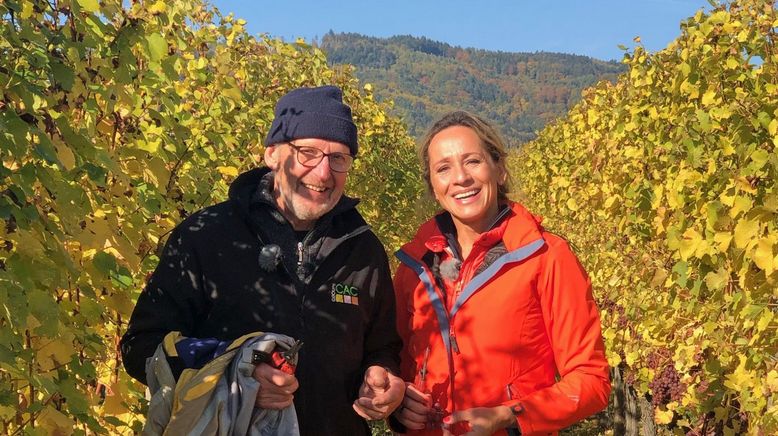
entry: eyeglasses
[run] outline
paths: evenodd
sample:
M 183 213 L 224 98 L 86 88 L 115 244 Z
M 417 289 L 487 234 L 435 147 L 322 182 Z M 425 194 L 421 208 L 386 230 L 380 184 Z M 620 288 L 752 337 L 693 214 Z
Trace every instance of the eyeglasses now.
M 325 156 L 329 158 L 329 165 L 332 171 L 340 173 L 344 173 L 348 171 L 352 165 L 355 158 L 349 154 L 337 152 L 331 153 L 326 153 L 314 147 L 302 146 L 298 146 L 290 142 L 288 143 L 295 151 L 297 161 L 302 165 L 309 168 L 314 168 L 322 161 Z

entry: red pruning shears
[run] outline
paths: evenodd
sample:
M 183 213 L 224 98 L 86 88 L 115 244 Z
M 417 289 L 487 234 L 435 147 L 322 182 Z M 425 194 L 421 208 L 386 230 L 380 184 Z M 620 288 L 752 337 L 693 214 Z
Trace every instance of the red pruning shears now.
M 422 367 L 419 372 L 419 379 L 418 388 L 423 392 L 427 393 L 426 379 L 427 373 L 427 365 L 430 351 L 430 347 L 428 346 L 425 351 L 424 359 L 423 362 Z
M 288 349 L 283 351 L 275 350 L 271 353 L 264 352 L 259 350 L 254 350 L 252 356 L 252 363 L 256 364 L 261 363 L 266 363 L 283 372 L 289 374 L 294 374 L 296 367 L 296 358 L 300 348 L 304 343 L 301 341 L 297 341 Z
M 461 421 L 451 425 L 443 424 L 443 419 L 451 414 L 442 408 L 437 402 L 434 402 L 428 418 L 427 429 L 435 429 L 445 427 L 448 431 L 454 435 L 461 435 L 470 431 L 471 427 L 468 421 Z M 419 382 L 417 387 L 425 393 L 431 393 L 427 388 L 427 375 L 428 371 L 427 367 L 430 351 L 429 345 L 425 351 L 423 363 L 418 375 Z

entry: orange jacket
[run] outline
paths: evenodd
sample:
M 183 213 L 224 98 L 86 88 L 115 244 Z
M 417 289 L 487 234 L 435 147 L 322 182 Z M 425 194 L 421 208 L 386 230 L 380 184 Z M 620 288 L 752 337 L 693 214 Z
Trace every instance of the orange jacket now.
M 608 403 L 610 385 L 598 311 L 592 296 L 590 280 L 565 240 L 543 230 L 538 219 L 517 203 L 509 203 L 506 217 L 477 240 L 468 258 L 463 261 L 457 279 L 443 283 L 433 277 L 430 260 L 435 252 L 444 260 L 450 257 L 445 236 L 434 219 L 423 224 L 414 239 L 396 253 L 402 263 L 395 276 L 398 330 L 404 341 L 401 368 L 403 378 L 431 394 L 434 401 L 448 412 L 475 407 L 513 406 L 522 434 L 553 433 L 603 409 Z M 488 251 L 502 240 L 507 251 L 476 275 Z M 411 434 L 440 434 L 440 430 L 427 430 Z

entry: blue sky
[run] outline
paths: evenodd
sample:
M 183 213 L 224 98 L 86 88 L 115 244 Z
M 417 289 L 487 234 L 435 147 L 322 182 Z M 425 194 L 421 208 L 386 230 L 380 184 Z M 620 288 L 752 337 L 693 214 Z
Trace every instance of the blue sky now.
M 662 49 L 680 34 L 679 23 L 702 8 L 710 10 L 710 4 L 705 0 L 481 0 L 474 1 L 450 0 L 327 1 L 315 0 L 209 0 L 223 13 L 233 12 L 239 17 L 247 20 L 247 30 L 253 34 L 264 33 L 290 41 L 300 36 L 309 41 L 321 37 L 330 30 L 337 32 L 352 32 L 381 37 L 410 34 L 460 46 L 514 52 L 546 51 L 579 54 L 605 60 L 621 58 L 623 53 L 617 45 L 634 46 L 633 37 L 640 36 L 643 44 L 651 51 Z

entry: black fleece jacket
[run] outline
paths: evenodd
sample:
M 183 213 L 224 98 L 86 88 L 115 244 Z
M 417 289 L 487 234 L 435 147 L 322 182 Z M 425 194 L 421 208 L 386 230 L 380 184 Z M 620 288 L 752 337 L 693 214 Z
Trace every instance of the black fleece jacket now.
M 129 374 L 146 384 L 145 363 L 168 332 L 181 331 L 184 336 L 231 340 L 253 331 L 282 333 L 303 341 L 296 374 L 301 386 L 294 396 L 302 435 L 368 435 L 370 429 L 351 407 L 368 365 L 382 365 L 398 373 L 400 342 L 395 325 L 395 305 L 388 261 L 382 245 L 354 207 L 358 201 L 344 196 L 332 211 L 321 217 L 299 247 L 293 228 L 276 209 L 271 197 L 273 175 L 265 168 L 249 171 L 239 176 L 231 186 L 228 200 L 191 215 L 172 231 L 157 267 L 139 298 L 121 343 L 124 364 Z M 280 247 L 280 263 L 269 268 L 260 267 L 260 261 L 268 267 L 267 246 Z M 264 260 L 259 260 L 265 246 Z

